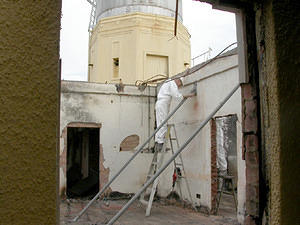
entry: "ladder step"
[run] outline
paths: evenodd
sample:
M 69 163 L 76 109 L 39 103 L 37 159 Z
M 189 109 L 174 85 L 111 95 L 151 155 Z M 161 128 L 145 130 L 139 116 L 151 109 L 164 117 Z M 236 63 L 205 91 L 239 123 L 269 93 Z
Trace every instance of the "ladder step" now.
M 170 140 L 177 140 L 177 138 L 170 138 Z

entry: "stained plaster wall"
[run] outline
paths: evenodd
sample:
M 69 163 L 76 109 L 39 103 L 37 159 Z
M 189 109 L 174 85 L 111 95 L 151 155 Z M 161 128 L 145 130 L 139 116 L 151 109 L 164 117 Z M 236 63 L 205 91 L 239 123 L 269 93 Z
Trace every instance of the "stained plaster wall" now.
M 0 90 L 1 94 L 0 101 L 1 105 L 0 110 L 0 144 L 0 224 L 58 224 L 58 211 L 56 189 L 56 135 L 58 123 L 58 78 L 59 40 L 61 5 L 61 1 L 46 0 L 42 1 L 22 0 L 18 1 L 0 1 Z
M 179 143 L 183 144 L 193 132 L 197 129 L 199 125 L 215 108 L 220 102 L 233 88 L 238 82 L 238 59 L 236 54 L 218 59 L 212 63 L 186 77 L 185 85 L 197 80 L 197 96 L 187 100 L 183 107 L 177 112 L 171 122 L 175 124 L 177 133 L 179 137 Z M 190 184 L 193 200 L 199 205 L 211 208 L 211 135 L 210 126 L 208 123 L 191 143 L 187 147 L 182 154 L 187 175 Z M 237 115 L 237 160 L 238 176 L 237 180 L 238 186 L 238 218 L 241 223 L 243 221 L 245 206 L 245 163 L 242 159 L 241 104 L 241 92 L 239 88 L 230 99 L 218 112 L 215 116 L 224 116 L 232 114 Z M 184 191 L 184 198 L 189 199 L 187 191 L 183 182 Z M 190 87 L 189 85 L 181 91 L 186 92 Z M 201 196 L 200 200 L 195 197 L 198 192 Z M 172 101 L 173 108 L 178 102 Z M 165 185 L 170 187 L 170 183 Z M 170 168 L 170 172 L 174 169 Z
M 263 177 L 266 183 L 266 205 L 264 219 L 264 224 L 296 224 L 300 222 L 299 217 L 299 174 L 298 170 L 299 164 L 299 158 L 298 131 L 300 123 L 300 107 L 299 103 L 300 95 L 299 57 L 300 53 L 299 35 L 300 31 L 300 18 L 299 14 L 300 6 L 299 2 L 295 1 L 283 2 L 285 1 L 264 1 L 264 4 L 260 6 L 256 12 L 256 25 L 257 49 L 259 61 L 259 81 L 261 97 L 262 137 L 262 146 L 264 157 Z
M 100 173 L 100 182 L 104 180 L 101 177 L 106 176 L 110 179 L 125 163 L 133 154 L 136 149 L 148 138 L 153 131 L 154 127 L 154 107 L 156 92 L 155 88 L 146 88 L 142 93 L 136 86 L 125 86 L 124 92 L 117 93 L 115 85 L 81 82 L 73 82 L 63 81 L 61 95 L 61 117 L 60 124 L 61 128 L 60 147 L 60 153 L 64 158 L 66 154 L 66 147 L 64 131 L 69 124 L 74 122 L 81 123 L 83 127 L 85 123 L 92 123 L 101 124 L 100 135 L 100 143 L 102 152 L 100 156 L 101 169 Z M 141 187 L 145 180 L 153 155 L 149 153 L 140 153 L 118 178 L 111 185 L 109 190 L 125 193 L 134 193 Z M 120 144 L 128 135 L 138 135 L 140 139 L 140 145 L 131 151 L 120 151 Z M 61 160 L 60 169 L 61 182 L 60 187 L 61 192 L 65 191 L 66 183 L 66 175 L 63 163 L 67 160 Z

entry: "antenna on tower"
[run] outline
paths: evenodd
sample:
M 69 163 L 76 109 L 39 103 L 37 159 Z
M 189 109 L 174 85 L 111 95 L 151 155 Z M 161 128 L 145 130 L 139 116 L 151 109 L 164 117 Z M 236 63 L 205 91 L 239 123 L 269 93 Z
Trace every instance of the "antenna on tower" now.
M 91 35 L 91 32 L 95 26 L 96 24 L 96 8 L 97 4 L 96 0 L 88 0 L 86 1 L 90 3 L 92 7 L 90 16 L 90 20 L 88 30 Z

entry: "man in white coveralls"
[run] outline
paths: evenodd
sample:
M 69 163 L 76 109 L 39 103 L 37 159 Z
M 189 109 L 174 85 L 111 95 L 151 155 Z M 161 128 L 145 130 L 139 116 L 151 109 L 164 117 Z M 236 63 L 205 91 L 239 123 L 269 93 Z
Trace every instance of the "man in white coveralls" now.
M 155 106 L 156 114 L 156 120 L 157 126 L 158 128 L 161 124 L 167 117 L 169 113 L 170 106 L 172 98 L 173 97 L 178 99 L 181 100 L 188 97 L 195 96 L 197 90 L 193 90 L 191 94 L 183 96 L 179 91 L 178 88 L 182 87 L 183 83 L 182 78 L 177 78 L 173 80 L 165 82 L 161 87 L 158 93 L 157 97 L 157 101 Z M 164 142 L 165 136 L 167 129 L 167 123 L 165 123 L 156 134 L 155 137 L 155 144 L 156 150 L 161 150 L 162 146 Z

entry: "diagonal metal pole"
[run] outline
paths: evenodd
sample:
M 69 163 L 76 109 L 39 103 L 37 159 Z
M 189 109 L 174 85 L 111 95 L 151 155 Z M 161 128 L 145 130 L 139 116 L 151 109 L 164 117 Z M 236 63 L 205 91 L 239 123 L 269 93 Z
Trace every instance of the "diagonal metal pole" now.
M 147 188 L 173 161 L 185 148 L 201 130 L 211 119 L 217 112 L 230 98 L 235 92 L 239 87 L 239 83 L 224 99 L 206 119 L 200 124 L 200 126 L 188 140 L 182 145 L 180 149 L 175 152 L 169 160 L 147 181 L 144 185 L 132 198 L 107 224 L 108 225 L 112 225 L 127 209 Z
M 120 174 L 129 164 L 143 149 L 146 145 L 153 137 L 158 131 L 173 115 L 183 104 L 187 99 L 188 98 L 184 98 L 176 107 L 161 124 L 144 143 L 133 155 L 123 166 L 114 176 L 109 182 L 105 184 L 105 185 L 98 193 L 85 207 L 73 220 L 73 222 L 76 222 L 85 212 L 96 199 L 107 189 L 110 185 Z

